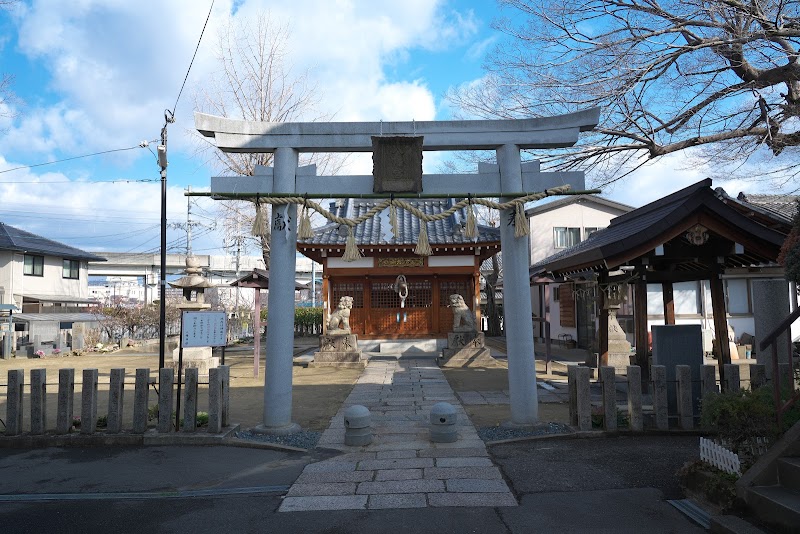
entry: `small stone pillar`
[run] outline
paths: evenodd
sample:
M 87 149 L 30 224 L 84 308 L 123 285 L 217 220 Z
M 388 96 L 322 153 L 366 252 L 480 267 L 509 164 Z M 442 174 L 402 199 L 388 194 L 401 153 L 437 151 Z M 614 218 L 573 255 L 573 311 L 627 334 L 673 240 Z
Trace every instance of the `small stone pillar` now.
M 209 369 L 209 378 L 208 399 L 209 405 L 208 412 L 209 416 L 208 425 L 208 433 L 220 433 L 222 429 L 222 376 L 221 367 Z
M 615 368 L 611 366 L 602 366 L 600 369 L 600 377 L 602 381 L 602 401 L 604 417 L 604 430 L 609 431 L 613 431 L 617 430 L 616 397 L 616 381 Z
M 484 332 L 478 332 L 474 312 L 468 308 L 461 294 L 451 294 L 448 306 L 453 311 L 453 324 L 452 331 L 448 333 L 447 347 L 443 349 L 440 359 L 440 367 L 452 368 L 469 367 L 494 367 L 496 363 L 485 343 Z
M 168 368 L 159 369 L 159 382 L 158 405 L 159 410 L 157 428 L 157 432 L 162 433 L 169 433 L 172 429 L 172 414 L 174 393 L 173 388 L 175 373 L 174 369 Z
M 30 374 L 31 385 L 30 390 L 31 414 L 30 431 L 32 435 L 38 435 L 43 434 L 46 430 L 46 369 L 31 369 Z
M 57 413 L 56 432 L 59 434 L 66 434 L 71 431 L 73 424 L 74 382 L 74 369 L 59 369 L 59 383 L 57 405 Z
M 344 444 L 350 446 L 362 446 L 370 444 L 373 438 L 371 428 L 371 415 L 368 409 L 361 405 L 354 405 L 347 408 L 344 413 L 344 421 L 345 429 Z
M 788 282 L 784 280 L 753 280 L 752 284 L 753 312 L 755 330 L 754 334 L 757 341 L 762 340 L 790 314 L 789 296 L 790 292 Z M 791 361 L 789 351 L 789 331 L 785 331 L 776 340 L 778 363 L 787 363 Z M 771 381 L 773 376 L 772 357 L 772 347 L 770 346 L 763 350 L 756 348 L 757 363 L 765 365 L 766 369 L 766 375 Z
M 578 427 L 577 391 L 577 383 L 576 379 L 577 371 L 576 373 L 578 367 L 574 365 L 570 365 L 567 369 L 568 383 L 569 407 L 569 416 L 570 426 Z
M 146 432 L 148 426 L 149 408 L 148 404 L 149 400 L 150 372 L 150 368 L 138 368 L 136 372 L 134 400 L 133 419 L 133 433 L 138 434 L 142 434 Z
M 766 367 L 762 364 L 750 364 L 750 387 L 752 391 L 766 384 Z
M 21 370 L 8 370 L 7 389 L 6 419 L 5 423 L 6 427 L 5 432 L 6 436 L 13 436 L 22 433 L 23 417 L 23 402 L 24 372 Z
M 457 420 L 457 414 L 454 406 L 446 402 L 440 402 L 433 405 L 430 412 L 430 438 L 432 442 L 441 443 L 451 443 L 457 441 L 458 435 L 456 424 Z
M 668 413 L 668 403 L 666 373 L 666 367 L 661 365 L 653 365 L 651 368 L 653 387 L 653 406 L 655 417 L 656 428 L 659 430 L 668 430 L 669 426 Z
M 80 430 L 81 434 L 92 434 L 96 431 L 97 421 L 97 402 L 98 380 L 98 369 L 84 369 L 82 377 L 82 393 L 81 416 L 81 423 Z
M 726 391 L 732 392 L 736 392 L 740 391 L 740 386 L 741 382 L 740 377 L 740 370 L 738 364 L 725 364 L 724 367 L 726 387 Z
M 591 415 L 591 404 L 590 379 L 592 372 L 592 368 L 581 366 L 575 368 L 575 388 L 577 419 L 577 426 L 579 431 L 590 431 L 592 428 Z
M 679 425 L 681 429 L 686 430 L 694 428 L 694 418 L 692 396 L 692 386 L 691 367 L 687 365 L 676 365 L 676 371 L 677 405 L 678 409 Z
M 124 392 L 125 368 L 113 368 L 110 373 L 110 379 L 108 405 L 107 426 L 106 433 L 118 433 L 122 432 L 122 425 Z
M 709 394 L 715 394 L 719 392 L 716 380 L 716 366 L 712 365 L 703 365 L 701 369 L 702 375 L 701 379 L 702 383 L 702 398 L 706 398 Z
M 222 397 L 222 403 L 221 422 L 223 428 L 229 426 L 230 404 L 230 366 L 225 365 L 219 367 L 221 375 Z
M 643 431 L 642 394 L 641 367 L 633 365 L 627 367 L 628 389 L 628 402 L 629 428 L 633 431 Z
M 198 381 L 198 369 L 194 368 L 186 369 L 185 380 L 185 386 L 183 416 L 183 432 L 192 432 L 196 431 L 197 407 Z

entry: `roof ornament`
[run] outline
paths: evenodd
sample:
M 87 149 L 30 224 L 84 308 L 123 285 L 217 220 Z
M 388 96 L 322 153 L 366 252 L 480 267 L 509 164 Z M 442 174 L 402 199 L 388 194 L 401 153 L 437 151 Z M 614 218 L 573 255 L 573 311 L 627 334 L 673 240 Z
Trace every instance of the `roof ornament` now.
M 699 224 L 697 224 L 688 231 L 686 232 L 685 236 L 689 243 L 696 246 L 701 246 L 707 243 L 710 237 L 707 228 Z

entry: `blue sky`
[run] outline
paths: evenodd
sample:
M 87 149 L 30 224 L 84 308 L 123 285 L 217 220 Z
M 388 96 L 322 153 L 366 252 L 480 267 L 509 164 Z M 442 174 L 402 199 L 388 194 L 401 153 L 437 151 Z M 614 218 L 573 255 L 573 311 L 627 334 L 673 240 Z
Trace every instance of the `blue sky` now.
M 0 106 L 0 221 L 91 251 L 157 252 L 159 241 L 160 182 L 154 155 L 138 143 L 158 139 L 165 108 L 173 108 L 212 0 L 167 0 L 163 2 L 127 2 L 123 0 L 83 0 L 79 2 L 32 0 L 0 12 L 0 73 L 13 74 L 16 100 Z M 305 0 L 217 0 L 176 113 L 177 122 L 169 127 L 168 222 L 185 224 L 187 201 L 183 189 L 207 189 L 213 170 L 196 151 L 193 136 L 193 96 L 217 68 L 212 55 L 219 26 L 229 18 L 243 19 L 268 9 L 273 19 L 289 24 L 288 61 L 296 72 L 306 72 L 319 89 L 318 111 L 344 121 L 449 119 L 452 114 L 442 96 L 449 88 L 481 78 L 483 57 L 503 38 L 489 27 L 495 17 L 513 15 L 487 0 Z M 625 183 L 636 185 L 606 192 L 609 197 L 636 207 L 705 177 L 702 171 L 677 156 L 642 170 Z M 195 226 L 195 253 L 223 253 L 224 237 L 210 227 L 216 218 L 215 202 L 199 198 L 192 208 L 195 220 L 209 226 Z M 168 240 L 170 252 L 185 251 L 185 232 L 172 228 Z M 50 165 L 12 169 L 116 149 L 129 149 Z M 368 168 L 356 158 L 348 171 L 368 173 Z M 744 184 L 724 184 L 730 194 L 747 189 Z

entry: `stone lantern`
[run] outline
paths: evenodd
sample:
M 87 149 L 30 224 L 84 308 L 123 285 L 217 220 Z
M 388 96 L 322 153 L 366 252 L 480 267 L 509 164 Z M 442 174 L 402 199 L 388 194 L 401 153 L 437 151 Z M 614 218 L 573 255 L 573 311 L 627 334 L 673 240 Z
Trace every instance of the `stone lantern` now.
M 612 283 L 605 287 L 603 293 L 604 307 L 608 312 L 608 358 L 607 365 L 624 370 L 630 365 L 631 345 L 627 339 L 626 334 L 620 325 L 617 318 L 617 313 L 623 303 L 627 298 L 628 284 L 618 284 Z
M 183 298 L 178 307 L 181 311 L 197 311 L 210 310 L 211 305 L 205 303 L 204 290 L 215 286 L 203 277 L 199 259 L 194 256 L 187 256 L 186 263 L 185 275 L 174 282 L 169 282 L 170 287 L 182 289 Z M 183 369 L 190 368 L 198 368 L 199 378 L 204 379 L 208 378 L 210 368 L 218 367 L 220 358 L 212 356 L 212 347 L 191 347 L 183 349 Z M 172 366 L 177 372 L 179 361 L 179 346 L 172 351 Z

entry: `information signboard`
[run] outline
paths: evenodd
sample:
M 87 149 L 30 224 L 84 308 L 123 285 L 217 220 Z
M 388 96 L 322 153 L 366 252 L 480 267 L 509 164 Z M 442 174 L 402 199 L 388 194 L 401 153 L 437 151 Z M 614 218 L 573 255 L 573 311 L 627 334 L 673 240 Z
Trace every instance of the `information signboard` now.
M 225 311 L 184 311 L 182 314 L 182 329 L 181 334 L 183 347 L 204 347 L 225 346 L 227 343 L 227 316 Z

